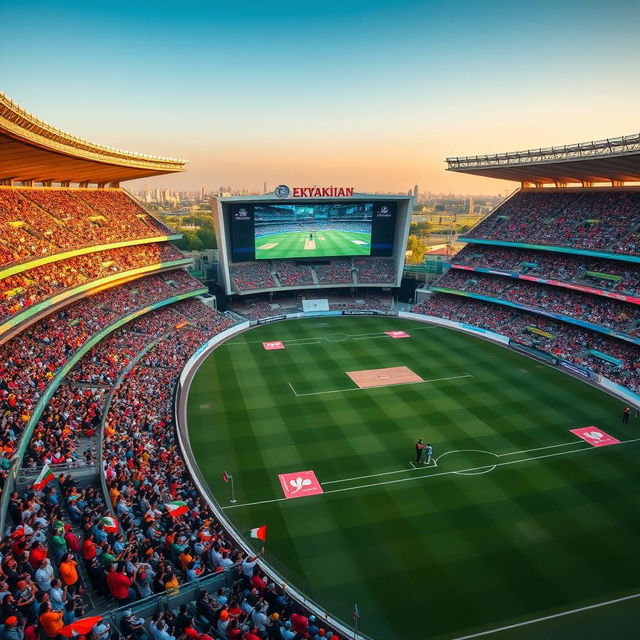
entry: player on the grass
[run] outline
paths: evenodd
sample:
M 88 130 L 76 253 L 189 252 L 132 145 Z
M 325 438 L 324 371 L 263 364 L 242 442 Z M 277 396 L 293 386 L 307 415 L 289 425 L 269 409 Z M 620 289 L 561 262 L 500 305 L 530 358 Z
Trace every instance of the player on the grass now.
M 416 448 L 416 463 L 420 463 L 422 455 L 425 448 L 425 446 L 421 437 L 417 442 L 415 446 Z
M 311 242 L 313 242 L 313 232 L 310 232 L 309 235 L 308 241 Z
M 429 465 L 431 460 L 432 454 L 433 449 L 429 442 L 427 443 L 424 449 L 424 456 L 425 458 L 424 463 L 425 465 Z

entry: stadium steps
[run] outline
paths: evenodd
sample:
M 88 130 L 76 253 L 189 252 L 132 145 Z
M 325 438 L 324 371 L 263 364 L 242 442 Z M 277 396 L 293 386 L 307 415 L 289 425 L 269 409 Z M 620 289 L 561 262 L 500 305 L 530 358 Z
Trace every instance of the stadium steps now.
M 313 265 L 310 265 L 310 269 L 314 285 L 318 285 L 321 284 L 317 274 Z

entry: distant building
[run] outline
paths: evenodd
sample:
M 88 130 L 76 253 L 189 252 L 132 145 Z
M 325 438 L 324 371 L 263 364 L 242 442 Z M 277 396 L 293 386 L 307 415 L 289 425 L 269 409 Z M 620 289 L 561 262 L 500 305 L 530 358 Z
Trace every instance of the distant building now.
M 418 198 L 419 190 L 418 185 L 416 184 L 413 189 L 413 196 L 415 201 L 417 202 Z

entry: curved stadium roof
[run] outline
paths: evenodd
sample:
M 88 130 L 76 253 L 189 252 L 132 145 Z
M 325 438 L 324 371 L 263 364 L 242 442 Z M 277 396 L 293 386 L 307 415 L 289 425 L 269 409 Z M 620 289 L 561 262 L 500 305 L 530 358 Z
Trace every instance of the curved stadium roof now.
M 608 182 L 614 184 L 640 181 L 640 133 L 623 137 L 561 146 L 498 154 L 447 158 L 448 170 L 458 172 L 540 185 L 549 184 L 581 183 L 586 184 Z
M 45 182 L 115 184 L 127 180 L 183 171 L 186 160 L 152 156 L 116 149 L 91 142 L 62 131 L 38 119 L 17 105 L 4 94 L 0 92 L 0 183 L 9 184 L 13 181 L 26 182 Z

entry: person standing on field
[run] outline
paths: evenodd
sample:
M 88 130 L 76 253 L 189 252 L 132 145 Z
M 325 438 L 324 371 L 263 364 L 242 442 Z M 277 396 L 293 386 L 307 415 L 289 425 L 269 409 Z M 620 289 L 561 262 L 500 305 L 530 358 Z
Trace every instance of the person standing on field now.
M 629 407 L 628 406 L 624 408 L 623 412 L 623 416 L 622 420 L 623 424 L 628 424 L 631 411 Z
M 425 446 L 423 443 L 423 439 L 421 438 L 417 441 L 416 446 L 416 463 L 420 463 L 422 455 L 425 448 Z
M 425 450 L 425 457 L 424 464 L 429 465 L 431 460 L 432 452 L 432 446 L 428 443 L 427 443 L 424 452 Z

